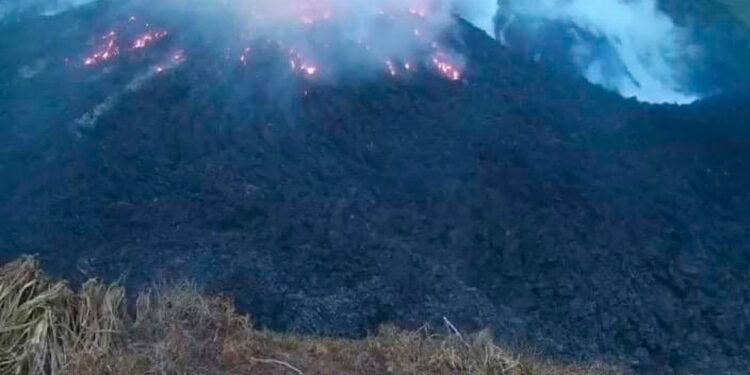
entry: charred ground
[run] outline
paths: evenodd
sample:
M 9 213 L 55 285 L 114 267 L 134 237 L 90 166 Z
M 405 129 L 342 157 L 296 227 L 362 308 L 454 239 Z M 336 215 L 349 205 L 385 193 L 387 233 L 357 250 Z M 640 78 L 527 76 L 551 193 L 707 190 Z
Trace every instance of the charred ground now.
M 504 49 L 479 31 L 463 23 L 452 41 L 470 63 L 461 82 L 449 82 L 425 71 L 406 79 L 383 78 L 354 84 L 320 85 L 299 79 L 291 89 L 269 84 L 269 74 L 225 65 L 196 40 L 186 63 L 126 94 L 90 128 L 77 128 L 76 119 L 130 81 L 139 68 L 127 61 L 98 77 L 83 76 L 62 64 L 29 79 L 19 79 L 17 69 L 42 51 L 85 38 L 92 25 L 57 18 L 35 20 L 55 32 L 39 46 L 17 45 L 2 31 L 3 52 L 0 129 L 0 255 L 7 261 L 22 253 L 39 252 L 52 272 L 81 280 L 90 276 L 119 277 L 136 290 L 162 278 L 192 277 L 211 291 L 227 292 L 264 327 L 329 335 L 361 335 L 385 322 L 414 326 L 447 316 L 466 330 L 491 326 L 501 340 L 527 340 L 554 354 L 629 363 L 641 370 L 739 370 L 747 368 L 750 294 L 748 277 L 750 150 L 748 93 L 736 92 L 685 107 L 652 107 L 624 99 L 569 76 L 563 67 L 529 62 L 524 54 Z M 12 29 L 17 38 L 39 27 Z

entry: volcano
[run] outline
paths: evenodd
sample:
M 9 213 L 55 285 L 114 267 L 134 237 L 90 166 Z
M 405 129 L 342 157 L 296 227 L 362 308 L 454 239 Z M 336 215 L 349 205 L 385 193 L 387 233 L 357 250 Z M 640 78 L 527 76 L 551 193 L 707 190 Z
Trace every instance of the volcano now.
M 408 327 L 441 322 L 444 316 L 467 331 L 492 326 L 499 341 L 534 343 L 551 355 L 623 364 L 637 369 L 739 371 L 749 368 L 750 264 L 750 93 L 742 86 L 687 106 L 654 106 L 623 98 L 570 73 L 570 67 L 551 57 L 535 61 L 524 49 L 507 48 L 464 20 L 403 59 L 378 61 L 378 67 L 354 79 L 342 79 L 297 50 L 271 39 L 216 46 L 215 40 L 180 35 L 178 25 L 118 10 L 107 3 L 5 25 L 0 31 L 0 259 L 6 262 L 23 253 L 39 253 L 49 271 L 79 282 L 93 276 L 118 279 L 137 290 L 165 280 L 192 278 L 208 290 L 229 295 L 263 327 L 322 335 L 359 336 L 388 321 Z

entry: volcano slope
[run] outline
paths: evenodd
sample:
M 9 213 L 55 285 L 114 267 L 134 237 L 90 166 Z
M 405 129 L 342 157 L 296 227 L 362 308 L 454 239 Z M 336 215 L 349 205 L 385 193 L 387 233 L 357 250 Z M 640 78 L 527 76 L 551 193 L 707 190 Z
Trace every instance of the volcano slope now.
M 281 89 L 268 79 L 273 70 L 248 70 L 216 57 L 201 40 L 190 41 L 184 62 L 153 77 L 138 79 L 150 55 L 116 63 L 93 74 L 62 63 L 70 49 L 97 29 L 94 7 L 5 28 L 1 31 L 0 156 L 0 256 L 5 262 L 22 253 L 38 252 L 51 272 L 79 281 L 94 276 L 121 278 L 133 291 L 164 279 L 192 278 L 211 291 L 229 294 L 261 325 L 276 329 L 327 335 L 359 336 L 388 321 L 408 328 L 447 317 L 464 330 L 492 327 L 500 341 L 528 341 L 554 355 L 624 364 L 640 370 L 740 371 L 748 367 L 750 232 L 749 195 L 750 117 L 747 93 L 728 94 L 687 107 L 653 107 L 622 99 L 548 65 L 531 63 L 464 23 L 450 40 L 469 62 L 460 82 L 441 79 L 432 71 L 422 71 L 402 80 L 388 77 L 333 85 L 297 78 Z

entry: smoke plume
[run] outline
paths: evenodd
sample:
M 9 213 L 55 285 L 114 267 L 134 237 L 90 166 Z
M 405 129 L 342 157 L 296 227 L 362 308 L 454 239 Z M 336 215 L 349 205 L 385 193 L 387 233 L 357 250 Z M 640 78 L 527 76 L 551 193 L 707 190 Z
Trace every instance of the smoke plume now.
M 244 63 L 254 55 L 250 45 L 273 44 L 286 53 L 292 69 L 320 80 L 369 76 L 385 72 L 394 75 L 407 74 L 420 67 L 434 69 L 448 78 L 456 80 L 461 79 L 465 62 L 462 56 L 440 42 L 454 29 L 456 16 L 462 17 L 506 44 L 505 33 L 511 24 L 533 31 L 534 25 L 555 23 L 571 26 L 574 41 L 569 53 L 584 77 L 593 83 L 644 102 L 681 104 L 693 102 L 699 97 L 688 89 L 689 66 L 696 61 L 696 50 L 670 18 L 658 9 L 655 0 L 274 0 L 125 0 L 112 2 L 123 16 L 146 14 L 149 18 L 179 29 L 170 31 L 171 35 L 210 41 L 222 54 L 228 51 Z M 0 0 L 0 15 L 34 12 L 50 14 L 97 0 Z M 498 13 L 506 20 L 496 25 Z
M 634 97 L 643 102 L 684 104 L 694 102 L 698 97 L 686 89 L 689 65 L 695 58 L 695 48 L 691 47 L 683 31 L 665 14 L 660 11 L 655 0 L 509 0 L 503 3 L 504 11 L 528 22 L 538 21 L 562 23 L 575 26 L 575 44 L 571 52 L 573 58 L 579 65 L 584 76 L 591 82 L 615 91 L 626 97 Z
M 27 14 L 37 14 L 50 16 L 62 12 L 66 10 L 92 2 L 94 0 L 0 0 L 0 20 L 9 16 Z
M 492 28 L 492 18 L 497 9 L 496 0 L 244 0 L 226 1 L 204 0 L 172 0 L 144 1 L 136 0 L 130 8 L 159 14 L 167 18 L 177 18 L 188 21 L 190 33 L 217 39 L 216 45 L 231 45 L 232 49 L 243 49 L 248 46 L 271 43 L 288 53 L 292 69 L 315 76 L 319 80 L 368 76 L 384 72 L 396 76 L 422 68 L 436 69 L 448 78 L 455 80 L 460 79 L 464 63 L 463 57 L 443 43 L 446 35 L 453 31 L 457 14 L 481 25 L 489 32 Z M 249 51 L 243 59 L 252 57 L 253 51 Z

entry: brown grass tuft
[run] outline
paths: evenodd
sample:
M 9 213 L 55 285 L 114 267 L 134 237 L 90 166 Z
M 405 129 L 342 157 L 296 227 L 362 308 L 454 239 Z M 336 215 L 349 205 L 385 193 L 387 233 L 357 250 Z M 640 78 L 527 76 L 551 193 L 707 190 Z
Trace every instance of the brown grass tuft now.
M 122 333 L 122 309 L 124 298 L 124 291 L 116 286 L 106 286 L 94 280 L 87 282 L 80 294 L 74 294 L 64 282 L 55 282 L 41 274 L 36 259 L 29 257 L 0 267 L 0 374 L 35 375 L 49 374 L 54 375 L 62 373 L 66 366 L 84 353 L 92 357 L 103 356 L 109 353 L 114 346 L 116 337 Z
M 186 282 L 141 293 L 136 300 L 134 317 L 126 315 L 124 290 L 116 285 L 107 286 L 97 281 L 90 281 L 76 294 L 63 282 L 53 282 L 40 272 L 35 258 L 26 258 L 0 268 L 0 375 L 181 375 L 185 374 L 222 375 L 258 374 L 263 375 L 598 375 L 620 375 L 624 373 L 606 367 L 561 365 L 513 353 L 498 346 L 488 330 L 472 335 L 462 335 L 447 321 L 451 335 L 437 335 L 427 327 L 411 333 L 391 326 L 382 327 L 377 335 L 367 340 L 346 340 L 294 336 L 253 329 L 248 318 L 237 314 L 231 302 L 225 298 L 204 296 L 195 284 Z

